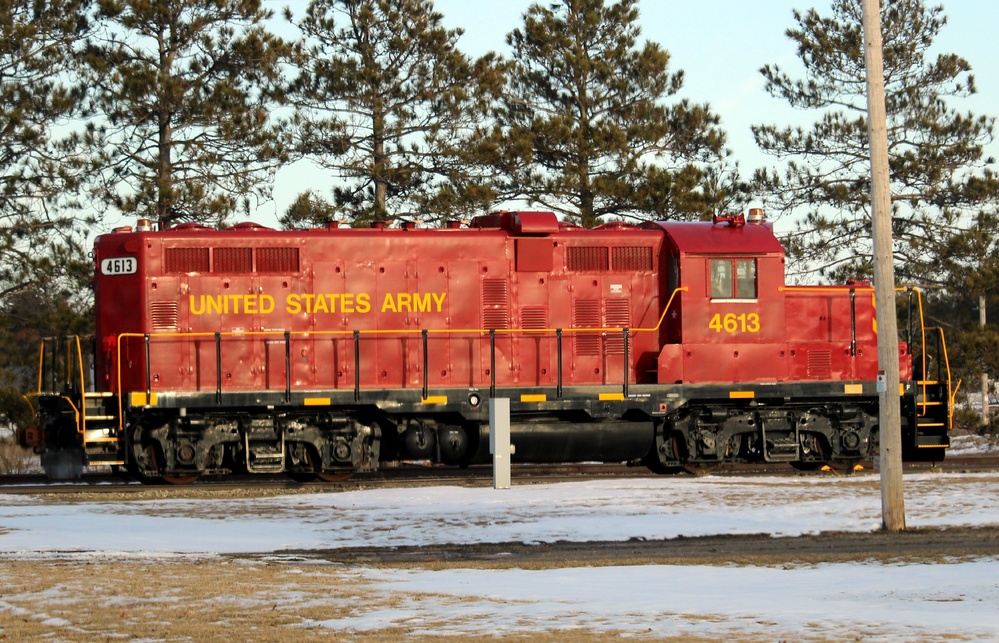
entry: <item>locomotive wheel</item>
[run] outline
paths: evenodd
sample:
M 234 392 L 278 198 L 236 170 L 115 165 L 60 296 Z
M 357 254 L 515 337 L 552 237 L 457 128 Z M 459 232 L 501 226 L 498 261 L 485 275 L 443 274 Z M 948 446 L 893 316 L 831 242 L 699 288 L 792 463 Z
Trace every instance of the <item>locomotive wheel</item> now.
M 199 478 L 200 473 L 190 473 L 192 474 L 172 475 L 161 475 L 159 478 L 160 481 L 173 485 L 185 485 L 190 484 Z M 157 470 L 162 471 L 163 467 L 162 462 L 162 456 L 159 449 L 150 444 L 149 449 L 151 459 Z
M 304 464 L 312 468 L 304 470 L 293 470 L 293 467 L 300 466 L 291 460 L 290 454 L 286 466 L 286 472 L 289 478 L 299 483 L 310 483 L 315 481 L 319 478 L 317 462 L 318 458 L 312 449 L 306 448 L 304 451 Z
M 672 438 L 674 457 L 679 461 L 683 463 L 680 468 L 689 474 L 696 476 L 704 476 L 710 474 L 720 467 L 720 463 L 710 462 L 688 462 L 684 456 L 686 449 L 685 444 L 681 443 L 682 437 L 678 434 L 674 434 Z
M 140 472 L 137 466 L 130 462 L 125 469 L 125 475 L 130 478 L 142 484 L 150 485 L 154 484 L 158 484 L 162 482 L 161 478 L 157 476 L 148 476 Z
M 142 473 L 136 460 L 133 454 L 129 453 L 127 457 L 127 463 L 125 466 L 125 474 L 134 480 L 146 485 L 159 484 L 163 482 L 159 476 L 150 476 Z M 156 463 L 156 456 L 151 446 L 146 448 L 152 461 Z
M 653 448 L 645 457 L 642 462 L 651 472 L 661 475 L 674 475 L 684 471 L 683 466 L 667 466 L 663 464 L 654 446 Z M 668 437 L 669 443 L 672 447 L 672 451 L 673 459 L 678 462 L 683 460 L 680 456 L 681 449 L 680 449 L 678 436 L 674 434 Z

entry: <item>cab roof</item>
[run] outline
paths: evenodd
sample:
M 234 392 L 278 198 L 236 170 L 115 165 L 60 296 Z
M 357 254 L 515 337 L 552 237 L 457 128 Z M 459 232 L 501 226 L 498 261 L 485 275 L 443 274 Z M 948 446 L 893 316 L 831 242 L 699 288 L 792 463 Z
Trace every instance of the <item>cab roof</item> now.
M 665 221 L 654 224 L 662 227 L 679 252 L 693 254 L 719 254 L 784 255 L 784 249 L 774 234 L 770 223 L 757 223 L 735 224 L 728 222 L 689 222 Z

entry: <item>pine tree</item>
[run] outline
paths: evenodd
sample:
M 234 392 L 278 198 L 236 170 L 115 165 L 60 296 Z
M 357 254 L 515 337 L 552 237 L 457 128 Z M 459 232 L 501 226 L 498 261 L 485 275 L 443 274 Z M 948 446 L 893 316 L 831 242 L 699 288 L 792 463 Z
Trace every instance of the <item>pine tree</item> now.
M 90 142 L 100 150 L 95 162 L 95 194 L 99 201 L 131 215 L 147 217 L 166 225 L 181 221 L 223 221 L 240 207 L 251 208 L 251 199 L 268 200 L 276 166 L 287 158 L 280 127 L 269 114 L 285 83 L 282 64 L 290 60 L 292 46 L 265 30 L 264 23 L 273 13 L 262 9 L 261 0 L 98 0 L 100 31 L 89 41 L 84 58 L 89 71 L 95 113 Z
M 966 382 L 963 390 L 978 392 L 976 384 L 984 373 L 994 376 L 999 372 L 999 331 L 995 323 L 999 316 L 999 239 L 996 234 L 999 224 L 999 216 L 994 210 L 979 212 L 965 229 L 941 242 L 940 261 L 936 269 L 945 288 L 928 292 L 927 297 L 932 304 L 931 312 L 945 329 L 949 361 L 955 378 Z M 980 310 L 984 302 L 986 311 L 985 326 L 981 324 Z
M 759 125 L 752 129 L 760 149 L 788 162 L 783 170 L 758 171 L 754 178 L 757 190 L 768 200 L 768 206 L 798 219 L 797 230 L 787 241 L 800 270 L 816 270 L 839 279 L 870 274 L 870 170 L 867 137 L 864 51 L 860 4 L 849 0 L 834 0 L 830 17 L 813 10 L 793 13 L 797 26 L 786 33 L 795 42 L 806 73 L 802 79 L 794 78 L 775 64 L 762 68 L 768 93 L 799 109 L 818 112 L 818 119 L 809 127 Z M 938 279 L 934 266 L 940 258 L 941 242 L 958 232 L 977 205 L 996 199 L 998 185 L 983 147 L 992 141 L 994 119 L 957 111 L 950 103 L 976 92 L 969 62 L 955 54 L 930 55 L 930 49 L 946 21 L 941 7 L 927 7 L 923 0 L 885 0 L 882 4 L 886 98 L 896 260 L 900 278 Z
M 66 151 L 73 139 L 55 134 L 57 127 L 79 113 L 79 88 L 72 83 L 73 58 L 72 51 L 75 40 L 85 35 L 88 25 L 84 15 L 86 0 L 51 0 L 44 2 L 29 0 L 0 0 L 0 162 L 0 298 L 35 284 L 45 283 L 51 275 L 39 260 L 46 255 L 48 243 L 60 243 L 60 237 L 73 234 L 74 217 L 70 212 L 80 176 L 74 172 L 74 160 Z
M 561 0 L 548 5 L 532 4 L 526 13 L 523 26 L 509 34 L 506 40 L 513 50 L 513 67 L 500 114 L 495 146 L 509 181 L 507 191 L 564 214 L 586 226 L 594 226 L 607 216 L 642 219 L 690 217 L 711 214 L 715 200 L 700 188 L 707 168 L 722 166 L 724 137 L 709 107 L 680 100 L 666 104 L 682 87 L 684 72 L 669 73 L 670 54 L 652 41 L 639 45 L 637 0 L 607 3 L 603 0 Z
M 300 120 L 299 149 L 305 157 L 336 174 L 332 211 L 359 224 L 396 218 L 439 219 L 470 209 L 474 203 L 490 201 L 493 193 L 470 173 L 468 139 L 485 116 L 489 95 L 497 89 L 501 71 L 492 55 L 474 61 L 456 48 L 461 30 L 446 30 L 431 0 L 314 0 L 300 21 L 287 12 L 286 16 L 300 28 L 309 44 L 293 93 Z M 316 205 L 312 194 L 310 200 L 322 216 L 328 216 L 331 207 Z
M 89 336 L 95 331 L 91 312 L 93 301 L 90 285 L 93 275 L 93 261 L 87 255 L 85 241 L 68 239 L 63 241 L 57 239 L 45 246 L 44 250 L 32 259 L 35 281 L 22 287 L 7 289 L 0 300 L 0 417 L 27 419 L 23 415 L 29 408 L 21 396 L 36 389 L 38 382 L 38 361 L 41 338 L 62 338 L 71 335 Z

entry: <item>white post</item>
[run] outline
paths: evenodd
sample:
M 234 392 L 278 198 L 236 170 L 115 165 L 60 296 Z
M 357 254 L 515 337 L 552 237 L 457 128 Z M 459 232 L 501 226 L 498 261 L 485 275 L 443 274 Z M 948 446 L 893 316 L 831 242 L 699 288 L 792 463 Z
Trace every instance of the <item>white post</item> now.
M 990 422 L 989 395 L 989 382 L 988 373 L 983 372 L 981 377 L 982 397 L 982 416 L 984 425 L 988 426 Z M 987 324 L 986 313 L 986 299 L 984 295 L 980 295 L 979 300 L 979 305 L 980 327 L 984 330 Z
M 506 398 L 491 398 L 489 404 L 490 438 L 490 452 L 493 456 L 494 482 L 494 489 L 509 489 L 511 485 L 511 455 L 512 451 L 510 433 L 510 400 Z

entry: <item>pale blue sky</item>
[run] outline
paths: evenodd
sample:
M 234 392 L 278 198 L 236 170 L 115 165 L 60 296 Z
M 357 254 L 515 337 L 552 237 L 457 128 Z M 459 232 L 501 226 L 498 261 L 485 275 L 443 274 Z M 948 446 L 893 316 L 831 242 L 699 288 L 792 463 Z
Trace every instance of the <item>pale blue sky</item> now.
M 777 63 L 794 74 L 799 71 L 794 44 L 783 33 L 794 24 L 791 10 L 815 7 L 828 16 L 830 0 L 639 0 L 640 22 L 643 37 L 657 42 L 671 53 L 671 70 L 683 69 L 687 78 L 682 95 L 698 103 L 707 102 L 721 117 L 729 144 L 745 175 L 772 161 L 758 152 L 749 130 L 751 124 L 780 123 L 802 117 L 765 92 L 759 70 L 764 64 Z M 956 105 L 963 111 L 969 110 L 980 115 L 999 116 L 999 33 L 999 0 L 938 0 L 949 19 L 935 45 L 937 51 L 957 53 L 971 62 L 979 94 Z M 531 0 L 434 0 L 435 8 L 443 14 L 446 27 L 464 29 L 459 47 L 471 56 L 493 51 L 508 55 L 504 37 L 520 25 Z M 291 178 L 287 170 L 281 173 L 274 203 L 263 208 L 283 212 L 294 195 L 308 187 Z M 999 157 L 999 145 L 993 143 L 989 152 Z M 298 0 L 287 4 L 297 8 Z

